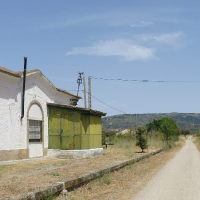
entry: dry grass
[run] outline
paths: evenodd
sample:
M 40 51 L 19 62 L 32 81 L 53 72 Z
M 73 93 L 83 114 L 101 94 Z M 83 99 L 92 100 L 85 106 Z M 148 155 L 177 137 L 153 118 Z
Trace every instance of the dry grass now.
M 55 158 L 43 158 L 35 160 L 23 161 L 14 164 L 4 165 L 0 165 L 0 199 L 10 198 L 14 196 L 20 195 L 26 192 L 28 192 L 48 186 L 60 181 L 64 180 L 68 178 L 73 178 L 90 171 L 101 167 L 114 162 L 131 158 L 140 155 L 141 149 L 135 146 L 135 140 L 122 140 L 116 141 L 114 146 L 110 146 L 104 150 L 104 155 L 100 157 L 96 158 L 88 159 L 63 159 L 63 160 Z M 162 146 L 162 142 L 151 140 L 149 149 L 145 152 L 149 152 Z M 110 178 L 104 176 L 105 182 L 109 182 L 109 180 L 112 175 L 108 175 Z M 109 184 L 112 185 L 113 181 Z M 115 173 L 121 173 L 120 171 Z
M 55 199 L 58 200 L 62 200 L 66 199 L 73 200 L 100 200 L 98 199 L 105 200 L 125 200 L 133 198 L 137 193 L 141 189 L 142 189 L 151 178 L 170 160 L 183 145 L 184 142 L 180 142 L 176 147 L 172 149 L 167 152 L 165 151 L 155 155 L 147 159 L 145 159 L 135 164 L 126 167 L 118 171 L 112 172 L 114 173 L 104 175 L 104 176 L 85 185 L 69 193 L 68 198 L 60 196 Z
M 199 151 L 200 151 L 200 137 L 198 136 L 193 136 L 192 139 L 193 142 L 196 146 Z
M 121 160 L 129 159 L 129 158 L 137 156 L 140 154 L 140 148 L 136 147 L 134 141 L 117 141 L 115 146 L 110 146 L 104 150 L 104 155 L 101 157 L 89 159 L 65 159 L 61 160 L 56 158 L 44 158 L 35 160 L 23 161 L 18 163 L 6 165 L 0 165 L 0 199 L 8 198 L 38 189 L 52 184 L 65 179 L 75 177 L 87 172 L 101 167 L 108 164 Z M 153 150 L 149 148 L 147 152 L 151 152 Z

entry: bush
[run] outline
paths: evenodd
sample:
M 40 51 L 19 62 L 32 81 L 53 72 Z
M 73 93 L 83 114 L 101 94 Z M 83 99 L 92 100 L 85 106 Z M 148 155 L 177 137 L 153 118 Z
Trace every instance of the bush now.
M 186 135 L 184 136 L 189 135 L 191 134 L 189 130 L 186 130 L 182 129 L 181 131 L 181 135 Z
M 138 127 L 136 131 L 136 146 L 139 146 L 142 150 L 142 152 L 144 152 L 143 150 L 148 148 L 148 144 L 147 140 L 146 129 L 143 127 Z
M 169 141 L 174 140 L 172 141 L 178 140 L 178 136 L 180 135 L 180 131 L 175 121 L 173 120 L 175 119 L 165 117 L 160 120 L 161 122 L 159 130 L 163 135 L 163 140 L 166 141 L 166 142 L 169 147 Z
M 198 130 L 198 132 L 196 134 L 197 137 L 200 137 L 200 130 Z

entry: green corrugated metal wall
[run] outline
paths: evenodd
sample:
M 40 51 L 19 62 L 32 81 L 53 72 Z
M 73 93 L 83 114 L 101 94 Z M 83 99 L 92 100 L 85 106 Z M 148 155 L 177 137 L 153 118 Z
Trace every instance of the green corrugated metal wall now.
M 54 107 L 50 106 L 49 109 L 49 144 L 48 149 L 86 149 L 97 148 L 102 147 L 102 129 L 101 116 L 97 116 L 89 114 L 86 114 L 81 111 L 73 110 L 65 108 Z

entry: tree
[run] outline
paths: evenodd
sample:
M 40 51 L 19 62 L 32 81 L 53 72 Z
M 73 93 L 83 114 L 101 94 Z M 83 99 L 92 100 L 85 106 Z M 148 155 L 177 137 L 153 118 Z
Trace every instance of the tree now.
M 185 135 L 190 135 L 191 134 L 189 130 L 186 130 L 182 129 L 181 132 L 182 135 L 187 136 Z
M 144 152 L 143 150 L 148 148 L 148 143 L 147 139 L 146 130 L 144 127 L 139 126 L 136 131 L 136 146 L 139 146 L 142 150 L 142 152 Z
M 164 140 L 166 141 L 168 146 L 169 146 L 169 142 L 173 137 L 177 137 L 176 138 L 180 135 L 180 131 L 174 119 L 166 117 L 163 118 L 159 120 L 161 121 L 161 122 L 159 130 L 162 134 L 163 133 Z
M 152 137 L 153 133 L 153 132 L 157 132 L 159 129 L 161 124 L 161 120 L 153 120 L 153 122 L 150 122 L 150 123 L 146 125 L 148 134 L 150 131 L 151 133 L 150 137 Z

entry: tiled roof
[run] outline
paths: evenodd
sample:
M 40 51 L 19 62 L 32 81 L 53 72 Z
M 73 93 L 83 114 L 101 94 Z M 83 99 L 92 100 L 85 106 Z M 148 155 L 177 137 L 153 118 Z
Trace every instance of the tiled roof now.
M 38 69 L 34 69 L 32 70 L 27 70 L 27 74 L 28 74 L 36 72 L 40 72 L 43 76 L 44 77 L 48 80 L 51 85 L 59 92 L 61 92 L 77 98 L 79 99 L 83 98 L 67 91 L 54 86 L 48 78 L 44 76 L 42 72 Z M 16 77 L 21 78 L 23 75 L 23 71 L 20 71 L 16 72 L 9 69 L 5 68 L 1 66 L 0 67 L 0 72 Z
M 10 75 L 15 75 L 13 76 L 21 77 L 23 75 L 23 71 L 16 71 L 18 72 L 14 71 L 13 71 L 4 67 L 0 66 L 0 71 Z M 35 69 L 31 70 L 27 70 L 27 74 L 34 72 L 41 71 L 38 69 Z
M 0 67 L 0 72 L 7 73 L 5 74 L 11 75 L 16 77 L 20 77 L 18 78 L 22 77 L 16 72 L 8 69 L 1 66 Z
M 92 114 L 95 115 L 104 116 L 108 113 L 106 113 L 99 111 L 86 108 L 80 107 L 69 105 L 62 104 L 52 103 L 47 103 L 47 105 L 51 107 L 51 106 L 54 107 L 59 107 L 71 109 L 76 110 L 82 111 L 86 113 Z
M 32 70 L 27 70 L 27 74 L 34 72 L 37 72 L 41 70 L 37 69 L 34 69 Z M 23 71 L 19 71 L 15 73 L 18 73 L 16 74 L 23 75 Z

